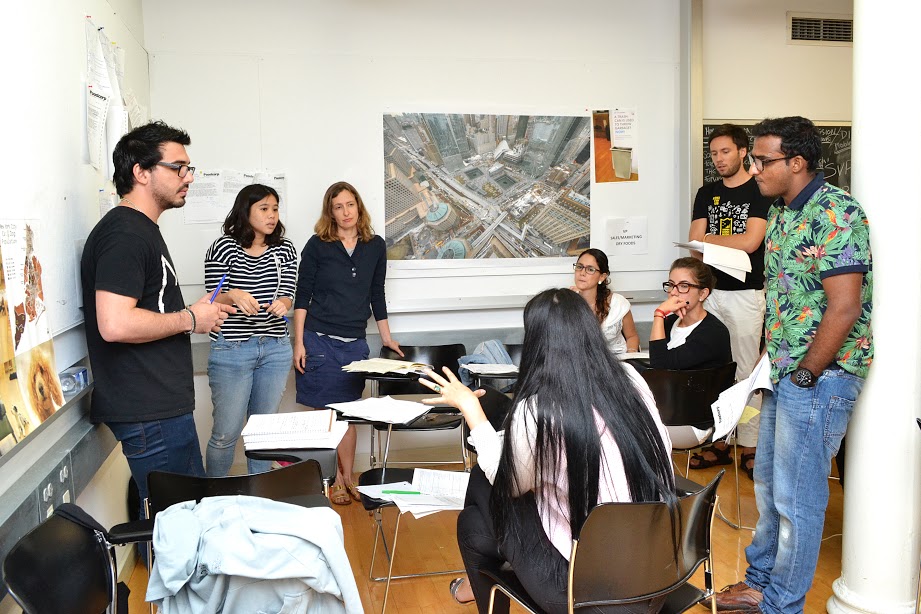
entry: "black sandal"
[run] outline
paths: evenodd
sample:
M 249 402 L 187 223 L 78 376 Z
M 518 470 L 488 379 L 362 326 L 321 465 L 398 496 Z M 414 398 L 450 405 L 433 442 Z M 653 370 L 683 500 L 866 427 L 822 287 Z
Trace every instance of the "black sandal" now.
M 701 453 L 692 454 L 690 466 L 691 469 L 704 469 L 716 466 L 732 464 L 733 460 L 729 448 L 721 449 L 711 445 L 701 450 Z M 717 459 L 713 460 L 705 458 L 702 454 L 709 451 L 714 454 Z
M 756 453 L 743 453 L 740 457 L 740 467 L 745 471 L 748 476 L 750 480 L 754 481 L 754 464 Z M 751 466 L 747 466 L 749 461 L 751 461 Z

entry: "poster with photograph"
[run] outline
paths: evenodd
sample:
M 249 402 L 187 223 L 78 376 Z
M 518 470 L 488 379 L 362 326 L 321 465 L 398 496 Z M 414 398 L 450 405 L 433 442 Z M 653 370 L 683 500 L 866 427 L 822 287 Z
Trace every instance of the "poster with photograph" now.
M 42 255 L 37 234 L 38 222 L 22 220 L 0 222 L 0 284 L 0 336 L 0 396 L 3 406 L 0 418 L 0 455 L 11 445 L 10 438 L 16 442 L 20 441 L 61 407 L 64 401 L 55 367 L 53 344 L 42 277 Z
M 593 143 L 595 155 L 595 182 L 602 183 L 632 181 L 639 181 L 637 147 L 637 125 L 635 108 L 593 111 Z
M 588 246 L 590 233 L 591 129 L 589 118 L 577 116 L 416 113 L 388 113 L 383 116 L 385 219 L 385 233 L 389 260 L 418 260 L 553 257 L 573 256 Z

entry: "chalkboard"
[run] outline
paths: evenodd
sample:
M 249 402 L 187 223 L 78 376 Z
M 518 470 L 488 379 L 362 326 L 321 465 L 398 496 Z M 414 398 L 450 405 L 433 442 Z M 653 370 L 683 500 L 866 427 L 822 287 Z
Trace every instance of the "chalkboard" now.
M 846 190 L 850 190 L 851 168 L 851 125 L 816 125 L 822 137 L 822 158 L 819 163 L 819 170 L 823 171 L 827 182 Z M 716 181 L 720 178 L 710 157 L 709 148 L 709 138 L 714 129 L 724 122 L 703 125 L 703 139 L 704 183 Z M 742 127 L 750 137 L 751 129 L 756 122 L 732 122 Z

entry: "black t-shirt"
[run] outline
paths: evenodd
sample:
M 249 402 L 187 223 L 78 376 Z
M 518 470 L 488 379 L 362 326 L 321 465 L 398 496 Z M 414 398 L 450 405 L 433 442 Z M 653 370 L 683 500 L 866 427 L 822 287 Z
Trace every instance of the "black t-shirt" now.
M 692 220 L 704 218 L 708 220 L 706 233 L 725 236 L 745 233 L 748 219 L 754 217 L 766 220 L 771 201 L 761 195 L 753 177 L 749 181 L 735 188 L 727 188 L 721 180 L 706 184 L 698 190 L 694 205 Z M 764 246 L 763 241 L 758 249 L 749 255 L 752 270 L 743 283 L 719 270 L 713 269 L 716 279 L 716 288 L 722 290 L 764 289 Z
M 101 290 L 138 299 L 138 307 L 160 313 L 177 312 L 185 307 L 172 261 L 158 226 L 145 215 L 129 207 L 118 206 L 107 214 L 95 227 L 86 241 L 81 262 L 81 272 L 88 352 L 95 382 L 90 413 L 92 422 L 138 422 L 175 417 L 194 411 L 194 394 L 190 337 L 180 334 L 147 343 L 115 343 L 102 340 L 97 323 L 95 292 Z

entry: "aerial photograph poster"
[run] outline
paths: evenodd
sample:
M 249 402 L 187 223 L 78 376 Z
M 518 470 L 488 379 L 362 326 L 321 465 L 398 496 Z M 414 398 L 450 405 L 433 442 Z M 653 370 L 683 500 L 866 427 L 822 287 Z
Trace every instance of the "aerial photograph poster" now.
M 383 114 L 385 229 L 388 260 L 419 260 L 555 257 L 572 256 L 590 245 L 591 127 L 590 117 L 573 116 L 416 113 Z

